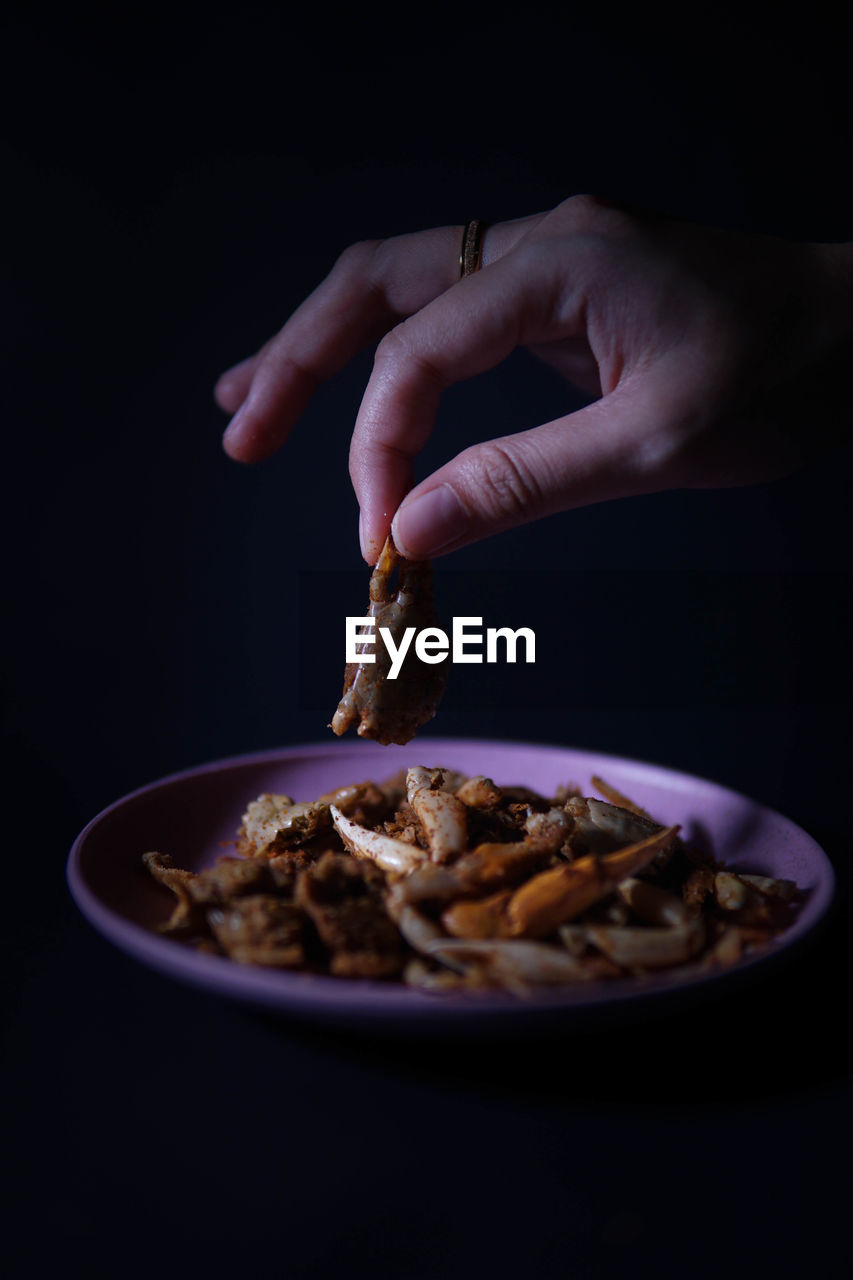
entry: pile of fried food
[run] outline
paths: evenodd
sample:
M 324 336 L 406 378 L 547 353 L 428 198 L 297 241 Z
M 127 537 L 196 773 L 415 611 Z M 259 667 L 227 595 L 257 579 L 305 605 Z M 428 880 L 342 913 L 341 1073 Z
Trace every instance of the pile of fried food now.
M 767 943 L 791 921 L 799 896 L 794 882 L 727 870 L 680 840 L 677 826 L 663 827 L 599 777 L 592 784 L 607 799 L 585 798 L 573 786 L 548 799 L 522 786 L 496 786 L 489 778 L 418 766 L 379 785 L 369 782 L 343 787 L 310 803 L 295 803 L 285 795 L 264 794 L 248 806 L 237 838 L 237 853 L 198 873 L 175 868 L 167 855 L 150 851 L 142 859 L 152 875 L 178 898 L 163 933 L 239 963 L 309 971 L 342 977 L 399 980 L 428 991 L 497 986 L 521 995 L 541 986 L 606 980 L 687 966 L 726 966 Z

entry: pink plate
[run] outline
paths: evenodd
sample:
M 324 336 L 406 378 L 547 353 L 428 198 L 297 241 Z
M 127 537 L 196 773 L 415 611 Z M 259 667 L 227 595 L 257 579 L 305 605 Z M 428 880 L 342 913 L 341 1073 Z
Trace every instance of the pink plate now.
M 76 839 L 68 861 L 68 882 L 77 905 L 95 929 L 135 959 L 174 978 L 257 1007 L 336 1024 L 382 1024 L 389 1029 L 449 1025 L 459 1028 L 533 1015 L 568 1016 L 688 991 L 692 994 L 776 958 L 811 931 L 827 910 L 835 888 L 831 861 L 811 837 L 785 817 L 717 784 L 651 764 L 558 746 L 427 737 L 405 747 L 382 747 L 366 741 L 298 746 L 211 763 L 155 782 L 117 801 L 91 821 Z M 524 1000 L 498 992 L 427 994 L 397 984 L 341 979 L 240 965 L 227 959 L 198 953 L 152 931 L 170 912 L 171 898 L 142 867 L 141 855 L 152 848 L 172 855 L 177 866 L 200 870 L 228 848 L 247 803 L 263 792 L 283 792 L 303 801 L 346 783 L 386 777 L 415 762 L 489 776 L 499 784 L 526 784 L 546 794 L 568 781 L 593 794 L 591 775 L 599 774 L 666 824 L 680 823 L 685 839 L 711 847 L 716 857 L 740 870 L 792 879 L 808 894 L 794 922 L 770 947 L 743 960 L 732 970 L 670 974 L 542 991 Z

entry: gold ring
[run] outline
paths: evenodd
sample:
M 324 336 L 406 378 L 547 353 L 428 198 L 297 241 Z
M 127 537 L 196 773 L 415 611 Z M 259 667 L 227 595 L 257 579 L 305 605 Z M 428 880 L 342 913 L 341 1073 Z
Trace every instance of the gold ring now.
M 460 268 L 460 278 L 464 278 L 476 272 L 482 266 L 482 251 L 484 237 L 489 225 L 481 220 L 475 219 L 467 223 L 464 229 L 459 260 Z

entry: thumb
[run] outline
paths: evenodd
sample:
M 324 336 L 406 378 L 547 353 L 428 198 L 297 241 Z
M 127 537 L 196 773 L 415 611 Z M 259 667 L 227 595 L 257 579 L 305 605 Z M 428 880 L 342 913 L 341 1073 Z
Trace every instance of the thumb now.
M 658 442 L 663 438 L 663 405 L 648 382 L 628 377 L 608 396 L 574 413 L 520 433 L 483 442 L 465 450 L 411 490 L 397 510 L 391 527 L 394 541 L 401 554 L 410 559 L 428 559 L 536 519 L 562 511 L 610 499 L 654 491 L 668 486 L 664 474 L 665 451 Z

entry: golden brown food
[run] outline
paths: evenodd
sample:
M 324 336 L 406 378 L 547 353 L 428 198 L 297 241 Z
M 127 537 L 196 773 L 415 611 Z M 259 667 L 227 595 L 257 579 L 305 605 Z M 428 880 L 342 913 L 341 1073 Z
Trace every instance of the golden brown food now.
M 412 562 L 400 557 L 389 535 L 370 579 L 368 617 L 375 619 L 374 634 L 375 642 L 369 646 L 358 645 L 357 652 L 370 652 L 375 661 L 347 663 L 342 697 L 331 723 L 332 730 L 339 736 L 355 725 L 359 735 L 385 744 L 409 742 L 421 726 L 434 717 L 447 682 L 449 664 L 447 660 L 433 664 L 424 663 L 410 651 L 395 679 L 390 679 L 391 657 L 379 634 L 379 628 L 387 628 L 392 635 L 395 646 L 399 647 L 405 628 L 414 627 L 416 632 L 437 625 L 433 604 L 432 571 L 430 562 Z M 390 580 L 396 568 L 399 588 L 393 592 Z
M 174 867 L 167 854 L 145 853 L 146 868 L 177 900 L 162 933 L 241 963 L 303 970 L 342 977 L 401 981 L 430 992 L 494 986 L 521 995 L 541 987 L 730 965 L 771 941 L 794 917 L 801 896 L 793 882 L 729 869 L 683 843 L 677 826 L 664 827 L 601 779 L 594 779 L 606 802 L 565 786 L 551 799 L 521 787 L 501 787 L 485 777 L 467 778 L 444 769 L 416 766 L 381 785 L 369 782 L 344 786 L 312 802 L 297 803 L 283 795 L 264 795 L 249 803 L 236 841 L 240 857 L 226 856 L 198 874 Z

